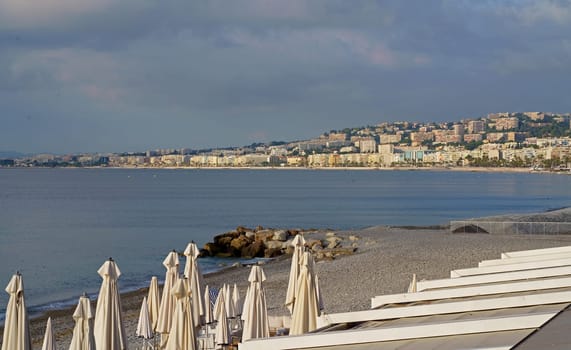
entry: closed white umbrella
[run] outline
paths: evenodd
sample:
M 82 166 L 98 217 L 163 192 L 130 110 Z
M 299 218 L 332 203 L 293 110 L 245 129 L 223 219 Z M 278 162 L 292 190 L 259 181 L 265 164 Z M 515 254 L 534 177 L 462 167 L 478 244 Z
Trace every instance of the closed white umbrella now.
M 239 293 L 239 291 L 236 283 L 235 282 L 233 289 L 232 296 L 232 300 L 234 308 L 234 312 L 236 316 L 238 316 L 242 315 L 243 309 L 243 301 Z
M 319 306 L 318 295 L 315 283 L 315 275 L 312 269 L 312 258 L 311 253 L 305 252 L 303 255 L 301 270 L 298 280 L 293 313 L 290 331 L 290 335 L 300 335 L 315 330 L 317 327 L 317 318 L 319 315 Z
M 289 309 L 290 313 L 293 313 L 293 309 L 295 302 L 295 295 L 297 288 L 297 283 L 300 271 L 301 261 L 304 252 L 305 240 L 301 234 L 297 234 L 291 243 L 294 248 L 294 252 L 293 252 L 288 283 L 286 294 L 286 298 L 285 305 Z
M 178 272 L 179 260 L 177 252 L 174 250 L 168 254 L 163 263 L 166 269 L 165 279 L 160 304 L 156 329 L 156 333 L 161 333 L 161 343 L 164 347 L 168 338 L 168 334 L 172 324 L 172 319 L 176 302 L 176 299 L 170 292 L 178 279 Z
M 123 323 L 121 302 L 117 284 L 117 279 L 120 277 L 121 273 L 115 262 L 111 258 L 103 264 L 98 271 L 103 280 L 97 302 L 94 325 L 94 333 L 96 348 L 98 350 L 122 350 L 127 349 L 127 340 Z
M 160 304 L 160 298 L 159 293 L 158 280 L 156 276 L 152 276 L 148 293 L 147 300 L 147 304 L 150 322 L 151 322 L 151 328 L 153 331 L 156 329 L 158 321 L 158 316 Z
M 94 316 L 92 311 L 90 299 L 85 295 L 81 297 L 80 296 L 78 304 L 74 312 L 73 317 L 75 324 L 69 350 L 95 350 L 95 343 L 93 329 L 93 320 Z
M 187 286 L 187 280 L 179 279 L 175 284 L 170 293 L 177 299 L 171 328 L 169 334 L 168 340 L 166 344 L 165 350 L 194 350 L 197 348 L 196 341 L 196 330 L 192 315 L 192 309 L 190 296 L 190 292 Z
M 236 314 L 232 297 L 231 289 L 229 284 L 225 284 L 224 286 L 225 306 L 228 319 L 229 318 L 235 318 Z
M 21 275 L 18 271 L 11 279 L 5 290 L 10 295 L 6 311 L 2 346 L 1 350 L 31 350 L 31 341 L 28 316 L 25 304 L 23 280 Z
M 412 279 L 409 285 L 408 290 L 407 292 L 410 293 L 417 292 L 417 278 L 416 274 L 413 274 Z
M 310 254 L 309 259 L 309 267 L 310 267 L 309 271 L 313 274 L 315 282 L 315 287 L 317 295 L 318 305 L 318 310 L 321 310 L 320 311 L 324 309 L 323 298 L 322 299 L 321 289 L 319 285 L 319 278 L 316 273 L 315 265 L 315 261 L 312 254 Z
M 47 321 L 46 328 L 43 341 L 42 350 L 56 350 L 56 346 L 54 338 L 54 334 L 51 318 L 50 316 Z
M 242 318 L 244 322 L 242 333 L 242 342 L 252 339 L 269 337 L 269 322 L 267 314 L 267 307 L 265 293 L 263 286 L 263 282 L 267 279 L 264 273 L 260 266 L 253 266 L 249 276 L 248 281 L 250 282 L 244 302 Z
M 210 324 L 214 322 L 213 314 L 212 309 L 212 302 L 210 296 L 210 289 L 208 285 L 207 284 L 205 288 L 204 299 L 205 311 L 204 316 L 204 320 L 205 324 Z
M 148 340 L 153 337 L 153 333 L 150 319 L 149 314 L 147 299 L 148 298 L 144 297 L 141 307 L 136 332 L 136 336 Z
M 205 306 L 203 297 L 204 295 L 204 280 L 197 261 L 199 254 L 199 250 L 197 246 L 193 241 L 187 245 L 184 254 L 187 258 L 184 272 L 184 276 L 188 279 L 189 282 L 192 301 L 192 312 L 194 319 L 194 324 L 197 326 L 204 323 Z
M 214 308 L 214 317 L 217 322 L 216 330 L 215 335 L 215 341 L 218 348 L 224 345 L 228 345 L 230 342 L 230 330 L 227 316 L 225 296 L 225 289 L 224 287 L 220 289 Z

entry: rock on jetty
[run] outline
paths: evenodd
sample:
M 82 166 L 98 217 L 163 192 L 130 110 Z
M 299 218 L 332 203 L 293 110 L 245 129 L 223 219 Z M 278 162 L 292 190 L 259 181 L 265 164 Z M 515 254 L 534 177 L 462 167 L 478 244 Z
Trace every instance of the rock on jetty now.
M 294 237 L 299 234 L 303 234 L 306 241 L 306 248 L 312 250 L 317 260 L 332 259 L 339 255 L 353 254 L 357 249 L 359 237 L 353 236 L 344 237 L 332 231 L 288 229 L 278 229 L 264 228 L 260 226 L 254 229 L 238 226 L 236 230 L 215 236 L 212 242 L 206 243 L 199 253 L 203 257 L 211 256 L 216 257 L 233 257 L 252 258 L 259 257 L 272 258 L 293 253 L 293 247 L 291 243 Z

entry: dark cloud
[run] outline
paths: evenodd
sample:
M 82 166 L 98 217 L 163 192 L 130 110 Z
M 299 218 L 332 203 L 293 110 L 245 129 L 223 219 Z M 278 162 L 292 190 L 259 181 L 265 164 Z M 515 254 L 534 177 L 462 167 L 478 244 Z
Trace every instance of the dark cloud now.
M 448 120 L 478 116 L 494 111 L 519 110 L 570 111 L 571 103 L 564 93 L 571 70 L 571 5 L 569 1 L 472 1 L 452 0 L 430 1 L 287 1 L 275 0 L 211 1 L 91 0 L 45 0 L 40 6 L 17 0 L 0 0 L 0 148 L 32 152 L 120 151 L 164 147 L 201 147 L 239 145 L 257 141 L 309 138 L 330 129 L 395 120 Z

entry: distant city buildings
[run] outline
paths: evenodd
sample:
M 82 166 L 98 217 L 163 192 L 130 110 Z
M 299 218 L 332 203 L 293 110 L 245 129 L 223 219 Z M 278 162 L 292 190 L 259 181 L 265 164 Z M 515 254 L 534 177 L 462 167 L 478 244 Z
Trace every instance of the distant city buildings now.
M 385 122 L 372 126 L 331 131 L 313 139 L 286 143 L 255 144 L 247 146 L 219 149 L 195 150 L 187 148 L 173 149 L 161 149 L 115 154 L 95 154 L 58 155 L 44 154 L 12 159 L 0 159 L 0 167 L 51 167 L 60 166 L 83 167 L 232 167 L 390 167 L 409 166 L 422 167 L 445 166 L 503 166 L 566 169 L 571 166 L 571 115 L 540 112 L 526 112 L 520 113 L 503 112 L 489 114 L 484 118 L 466 119 L 455 123 Z

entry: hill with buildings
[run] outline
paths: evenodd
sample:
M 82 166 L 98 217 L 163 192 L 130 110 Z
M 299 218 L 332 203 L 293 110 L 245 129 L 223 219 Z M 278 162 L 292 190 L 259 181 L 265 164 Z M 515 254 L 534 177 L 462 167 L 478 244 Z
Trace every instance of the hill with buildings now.
M 63 166 L 160 167 L 350 167 L 446 167 L 465 166 L 500 167 L 522 167 L 559 170 L 568 169 L 571 162 L 571 114 L 538 112 L 490 113 L 484 117 L 453 122 L 385 122 L 375 125 L 332 130 L 309 140 L 285 142 L 256 143 L 247 146 L 197 150 L 189 149 L 168 149 L 150 150 L 132 153 L 59 155 L 44 154 L 21 157 L 0 157 L 0 166 L 29 167 L 46 166 L 50 167 Z

